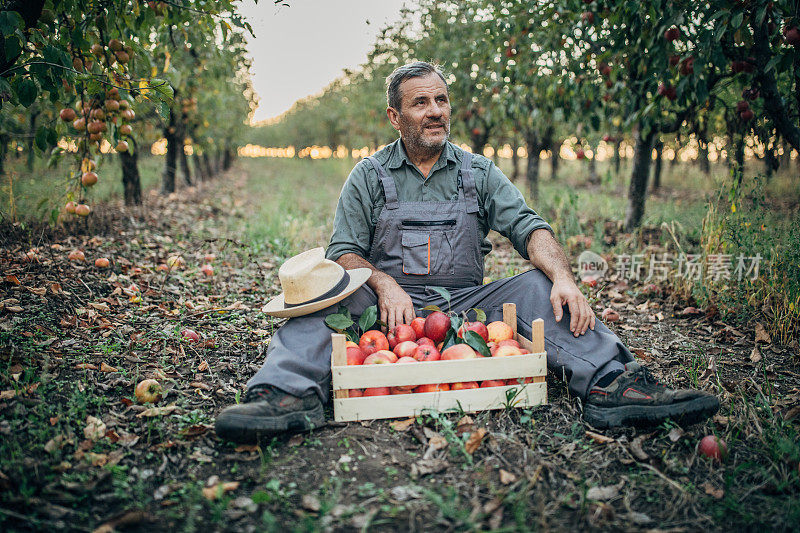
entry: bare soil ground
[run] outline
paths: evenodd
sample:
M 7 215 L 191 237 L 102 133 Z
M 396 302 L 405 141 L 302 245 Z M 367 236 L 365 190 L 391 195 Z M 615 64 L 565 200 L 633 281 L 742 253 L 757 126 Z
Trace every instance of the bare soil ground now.
M 235 229 L 249 210 L 241 171 L 233 170 L 227 178 L 167 199 L 152 195 L 139 210 L 108 204 L 87 223 L 70 223 L 61 231 L 6 224 L 0 234 L 0 529 L 7 531 L 49 530 L 104 531 L 205 531 L 627 530 L 657 531 L 796 530 L 800 521 L 800 448 L 798 444 L 800 381 L 797 347 L 776 346 L 756 325 L 722 322 L 714 309 L 686 311 L 694 302 L 678 301 L 668 288 L 610 282 L 589 291 L 598 313 L 611 306 L 623 317 L 609 325 L 659 378 L 676 385 L 697 387 L 718 393 L 724 407 L 712 421 L 684 429 L 670 424 L 648 430 L 595 431 L 581 421 L 581 406 L 556 376 L 548 376 L 549 404 L 538 408 L 478 413 L 436 413 L 409 420 L 335 424 L 304 434 L 288 434 L 256 446 L 240 446 L 220 440 L 213 432 L 214 415 L 240 398 L 245 382 L 261 364 L 271 332 L 280 324 L 257 311 L 277 291 L 276 258 L 252 251 Z M 698 439 L 713 432 L 726 440 L 731 453 L 722 464 L 696 455 Z M 144 377 L 158 378 L 167 391 L 156 406 L 133 402 L 133 386 Z M 499 244 L 489 265 L 494 275 L 524 267 L 507 245 Z M 180 338 L 185 327 L 199 332 L 200 342 Z M 69 261 L 68 252 L 82 249 L 86 261 Z M 111 258 L 111 268 L 94 267 L 97 257 Z M 199 272 L 205 262 L 214 266 L 212 277 Z M 607 232 L 615 239 L 627 239 L 610 224 Z M 168 268 L 169 257 L 184 259 Z

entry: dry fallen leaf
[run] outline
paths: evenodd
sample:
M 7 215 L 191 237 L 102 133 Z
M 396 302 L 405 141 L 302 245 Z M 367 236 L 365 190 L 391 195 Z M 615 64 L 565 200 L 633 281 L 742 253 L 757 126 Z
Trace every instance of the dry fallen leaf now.
M 138 418 L 147 417 L 152 417 L 159 416 L 171 413 L 180 410 L 179 406 L 173 405 L 168 406 L 148 408 L 137 415 Z
M 588 430 L 585 431 L 585 435 L 590 438 L 594 441 L 599 444 L 605 444 L 610 443 L 616 441 L 613 438 L 597 433 Z
M 674 427 L 669 431 L 668 435 L 668 439 L 669 438 L 671 442 L 677 442 L 684 434 L 684 430 L 679 427 Z
M 86 420 L 86 426 L 84 429 L 84 436 L 91 441 L 96 441 L 105 436 L 106 431 L 107 429 L 105 424 L 99 418 L 89 415 Z
M 97 370 L 97 366 L 93 364 L 89 363 L 79 363 L 75 365 L 76 370 L 77 369 L 92 370 Z
M 302 507 L 307 510 L 314 512 L 318 512 L 321 508 L 321 504 L 319 500 L 316 496 L 310 494 L 306 494 L 302 496 L 301 503 Z
M 208 487 L 204 487 L 202 490 L 203 496 L 208 500 L 212 501 L 217 499 L 222 494 L 236 490 L 239 486 L 239 482 L 227 482 L 215 484 L 214 486 Z
M 106 362 L 102 362 L 99 370 L 102 372 L 108 373 L 112 373 L 120 371 L 118 369 L 105 363 Z
M 507 485 L 514 482 L 518 479 L 514 474 L 502 469 L 499 470 L 500 477 L 500 481 L 503 485 Z
M 767 331 L 761 323 L 757 322 L 755 328 L 755 342 L 757 343 L 762 342 L 767 344 L 771 344 L 771 338 Z
M 642 449 L 642 444 L 645 439 L 649 437 L 649 435 L 640 435 L 631 442 L 629 446 L 632 454 L 640 461 L 647 461 L 649 458 L 648 454 Z
M 762 358 L 758 345 L 756 344 L 751 352 L 749 358 L 751 362 L 756 363 L 761 362 Z
M 407 431 L 413 426 L 416 420 L 415 418 L 409 418 L 409 419 L 397 421 L 390 423 L 390 427 L 394 430 L 398 432 L 402 432 Z
M 702 484 L 701 486 L 706 494 L 711 496 L 715 499 L 720 500 L 724 495 L 724 490 L 715 488 L 711 483 L 707 481 Z
M 251 452 L 256 452 L 259 448 L 260 447 L 256 444 L 247 445 L 245 444 L 241 444 L 243 445 L 239 445 L 233 450 L 238 453 Z
M 477 450 L 484 438 L 488 431 L 484 428 L 480 428 L 472 433 L 465 444 L 465 449 L 467 453 L 471 455 Z
M 591 500 L 609 500 L 619 496 L 619 487 L 615 485 L 611 485 L 609 486 L 597 486 L 589 488 L 586 494 L 586 499 Z
M 207 361 L 203 360 L 199 366 L 198 367 L 197 371 L 200 372 L 204 372 L 208 370 L 209 368 Z

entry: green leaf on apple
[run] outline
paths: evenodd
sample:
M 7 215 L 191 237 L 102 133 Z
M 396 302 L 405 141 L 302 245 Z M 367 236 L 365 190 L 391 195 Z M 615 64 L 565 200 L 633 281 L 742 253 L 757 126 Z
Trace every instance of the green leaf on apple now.
M 462 325 L 464 321 L 460 316 L 456 315 L 451 317 L 451 330 L 456 334 Z
M 430 304 L 420 309 L 426 311 L 440 311 L 441 313 L 441 309 L 438 306 Z
M 480 322 L 485 323 L 487 318 L 486 314 L 482 309 L 478 308 L 472 308 L 473 312 L 474 310 L 476 314 L 476 321 Z
M 468 330 L 464 332 L 463 338 L 466 344 L 468 345 L 481 355 L 485 357 L 491 357 L 491 352 L 483 338 L 477 333 L 473 331 Z
M 377 305 L 373 305 L 366 308 L 364 312 L 361 316 L 359 320 L 359 326 L 362 332 L 366 332 L 368 330 L 374 325 L 377 319 Z
M 448 330 L 443 343 L 441 352 L 442 352 L 449 347 L 455 344 L 461 343 L 463 341 L 455 334 L 455 330 L 451 328 Z

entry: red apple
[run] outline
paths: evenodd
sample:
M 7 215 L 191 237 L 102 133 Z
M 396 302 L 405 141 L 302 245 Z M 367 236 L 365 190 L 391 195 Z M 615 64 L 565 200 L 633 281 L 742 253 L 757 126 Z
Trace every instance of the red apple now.
M 728 450 L 725 441 L 713 435 L 706 435 L 700 442 L 697 449 L 698 453 L 716 461 L 724 461 L 728 454 Z
M 495 351 L 492 355 L 494 357 L 502 357 L 507 356 L 520 355 L 522 351 L 518 348 L 513 346 L 500 346 L 498 345 Z
M 418 347 L 417 343 L 410 341 L 403 341 L 396 345 L 393 351 L 399 358 L 406 357 L 413 357 L 414 353 Z
M 421 362 L 431 361 L 435 361 L 440 360 L 441 356 L 440 351 L 435 347 L 427 344 L 418 346 L 415 351 L 413 357 L 417 360 Z
M 388 340 L 384 334 L 377 330 L 371 330 L 364 333 L 359 340 L 359 346 L 361 349 L 367 356 L 380 350 L 387 350 L 390 348 Z
M 426 345 L 432 346 L 436 347 L 436 343 L 434 343 L 434 341 L 427 337 L 419 337 L 416 342 L 419 346 Z
M 209 264 L 203 264 L 200 269 L 201 273 L 208 277 L 212 277 L 214 273 L 213 266 Z
M 466 322 L 459 328 L 458 333 L 459 337 L 463 338 L 465 331 L 473 331 L 480 335 L 484 340 L 484 341 L 488 342 L 488 330 L 485 324 L 476 320 L 475 322 Z
M 414 392 L 414 386 L 407 387 L 405 386 L 399 386 L 395 387 L 391 387 L 389 392 L 393 395 L 410 394 Z
M 347 365 L 362 365 L 366 356 L 360 348 L 356 345 L 357 346 L 353 346 L 346 348 L 347 360 Z
M 498 343 L 503 340 L 509 339 L 513 339 L 514 335 L 513 329 L 507 324 L 501 321 L 495 321 L 487 324 L 488 337 L 488 341 Z
M 388 395 L 392 394 L 389 387 L 374 387 L 372 388 L 368 388 L 364 389 L 363 394 L 364 397 L 375 396 Z
M 351 398 L 360 397 L 364 396 L 364 390 L 362 389 L 349 389 L 348 392 L 348 396 Z
M 426 384 L 417 386 L 414 390 L 414 393 L 439 392 L 442 391 L 446 391 L 450 390 L 449 384 L 445 383 L 441 383 L 439 384 Z
M 72 261 L 83 262 L 85 261 L 85 255 L 83 251 L 79 250 L 72 250 L 68 255 L 68 260 Z
M 513 378 L 505 380 L 505 384 L 508 385 L 515 385 L 528 384 L 533 382 L 531 377 L 526 377 L 528 378 Z
M 108 268 L 110 264 L 110 262 L 108 258 L 102 257 L 101 258 L 97 258 L 95 261 L 95 266 L 99 268 Z
M 362 364 L 364 365 L 381 364 L 387 364 L 394 363 L 397 359 L 396 355 L 391 352 L 387 350 L 381 350 L 366 356 Z M 392 354 L 390 358 L 388 354 Z
M 200 337 L 198 333 L 191 329 L 185 329 L 181 331 L 181 335 L 184 339 L 195 342 L 200 340 Z
M 471 359 L 479 357 L 477 353 L 472 348 L 466 344 L 455 344 L 444 350 L 441 354 L 441 360 L 456 360 Z
M 399 358 L 397 361 L 398 364 L 403 363 L 418 363 L 418 360 L 413 357 L 407 356 L 406 356 Z
M 417 336 L 410 324 L 399 324 L 387 335 L 387 339 L 389 342 L 390 348 L 393 349 L 399 344 L 406 341 L 416 341 Z
M 480 387 L 481 388 L 496 387 L 501 386 L 505 386 L 506 384 L 505 380 L 486 380 L 481 382 Z
M 450 384 L 450 390 L 462 390 L 475 389 L 479 388 L 478 382 L 474 381 L 468 382 L 458 382 Z
M 672 41 L 677 40 L 680 36 L 680 30 L 676 27 L 673 26 L 665 31 L 664 38 L 668 41 Z
M 145 379 L 138 384 L 135 388 L 134 394 L 138 403 L 153 403 L 157 402 L 162 398 L 163 390 L 160 384 L 155 379 Z
M 519 342 L 513 339 L 504 339 L 506 340 L 499 341 L 497 344 L 498 347 L 503 346 L 512 346 L 517 348 L 521 348 Z
M 425 318 L 421 317 L 417 317 L 412 320 L 410 325 L 414 331 L 417 339 L 418 339 L 424 336 L 424 332 Z
M 436 343 L 442 342 L 445 338 L 451 326 L 451 318 L 446 314 L 439 311 L 434 311 L 425 319 L 424 330 L 425 337 L 429 338 Z

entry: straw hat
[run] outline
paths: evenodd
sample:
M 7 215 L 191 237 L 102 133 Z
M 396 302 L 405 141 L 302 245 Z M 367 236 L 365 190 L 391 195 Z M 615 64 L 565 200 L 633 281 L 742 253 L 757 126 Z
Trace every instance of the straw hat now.
M 262 309 L 264 313 L 278 317 L 295 317 L 309 314 L 328 307 L 350 295 L 366 282 L 372 273 L 370 268 L 361 268 L 346 270 L 338 264 L 325 258 L 323 248 L 319 247 L 301 253 L 286 260 L 279 270 L 278 275 L 283 293 L 269 301 Z

